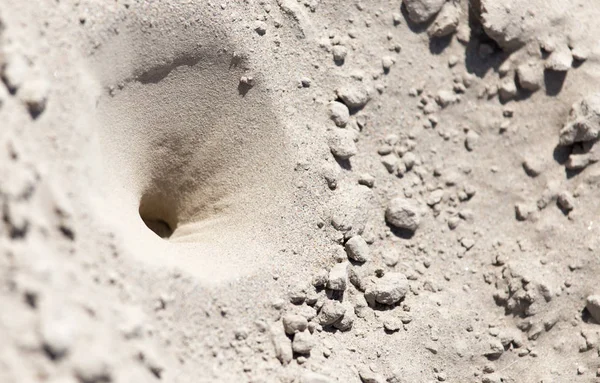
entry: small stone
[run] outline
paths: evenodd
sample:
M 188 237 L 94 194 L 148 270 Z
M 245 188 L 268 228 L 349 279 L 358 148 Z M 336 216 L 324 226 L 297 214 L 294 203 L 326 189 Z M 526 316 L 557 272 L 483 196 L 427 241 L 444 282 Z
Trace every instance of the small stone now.
M 66 313 L 60 310 L 56 310 L 49 308 L 46 310 L 42 310 L 40 322 L 40 334 L 44 350 L 52 360 L 58 360 L 64 357 L 69 352 L 75 341 L 75 331 L 77 327 Z
M 398 197 L 391 200 L 389 203 L 385 213 L 385 218 L 388 224 L 400 229 L 404 229 L 412 232 L 416 231 L 420 223 L 420 215 L 421 209 L 417 202 L 413 200 Z
M 399 319 L 395 318 L 387 318 L 383 323 L 384 329 L 389 332 L 394 332 L 399 331 L 402 327 L 402 323 Z
M 453 33 L 457 30 L 459 23 L 460 13 L 460 9 L 452 2 L 446 2 L 432 24 L 427 31 L 429 36 L 437 38 L 447 36 Z
M 340 302 L 332 300 L 327 300 L 323 305 L 319 314 L 319 323 L 324 326 L 332 325 L 343 317 L 346 311 L 346 308 Z
M 346 243 L 345 247 L 348 257 L 349 258 L 357 262 L 363 263 L 368 261 L 370 258 L 370 250 L 368 245 L 364 239 L 359 235 L 357 235 L 350 238 Z
M 328 274 L 327 270 L 323 269 L 322 269 L 313 277 L 312 284 L 315 288 L 320 288 L 324 287 L 327 283 L 328 279 Z
M 564 47 L 556 50 L 550 54 L 545 63 L 545 68 L 549 70 L 561 72 L 566 72 L 571 68 L 573 60 L 572 54 L 568 48 Z
M 557 203 L 560 208 L 567 213 L 574 209 L 575 205 L 575 200 L 573 196 L 570 192 L 566 191 L 563 191 L 558 194 L 557 199 Z
M 385 251 L 381 256 L 381 258 L 384 264 L 389 267 L 393 267 L 398 263 L 399 259 L 399 254 L 395 251 Z
M 560 135 L 559 144 L 565 146 L 571 145 L 578 142 L 595 141 L 600 135 L 600 93 L 596 93 L 585 97 L 572 105 L 567 122 L 561 130 Z
M 335 64 L 342 65 L 345 61 L 346 55 L 347 57 L 348 49 L 344 46 L 340 45 L 336 45 L 332 47 L 332 53 Z
M 461 239 L 461 244 L 466 250 L 470 250 L 475 244 L 475 242 L 472 238 L 466 237 Z
M 384 56 L 382 59 L 382 67 L 385 73 L 388 73 L 395 62 L 395 61 L 392 57 L 388 56 Z
M 370 305 L 373 306 L 375 302 L 386 305 L 394 305 L 404 298 L 408 290 L 408 281 L 405 275 L 400 273 L 386 273 L 384 276 L 373 281 L 368 285 L 365 294 L 365 298 Z
M 396 172 L 398 168 L 398 158 L 393 154 L 389 154 L 382 156 L 380 160 L 381 162 L 389 173 L 392 174 Z
M 517 220 L 522 221 L 528 220 L 530 216 L 535 212 L 536 208 L 535 206 L 529 204 L 523 203 L 517 203 L 515 206 L 515 212 Z
M 491 359 L 496 359 L 500 357 L 504 351 L 504 347 L 499 339 L 493 338 L 495 339 L 490 340 L 489 346 L 489 350 L 485 352 L 485 356 Z
M 45 110 L 47 102 L 49 90 L 49 85 L 47 81 L 40 79 L 26 81 L 18 92 L 18 97 L 26 106 L 32 118 L 36 118 Z
M 372 188 L 374 185 L 375 181 L 375 177 L 369 174 L 365 173 L 364 173 L 359 176 L 358 183 L 361 185 L 368 186 L 366 187 Z
M 406 8 L 408 12 L 409 19 L 415 23 L 423 23 L 428 21 L 438 14 L 442 8 L 446 0 L 403 0 L 403 3 Z
M 295 314 L 286 314 L 282 320 L 285 332 L 289 335 L 293 335 L 296 333 L 306 330 L 308 323 L 307 319 L 304 316 Z
M 261 36 L 265 35 L 267 30 L 267 25 L 266 23 L 262 21 L 258 21 L 256 24 L 255 29 L 256 32 Z
M 327 287 L 332 290 L 343 291 L 345 290 L 347 286 L 348 262 L 337 263 L 337 264 L 333 266 L 329 273 Z
M 417 159 L 415 154 L 412 152 L 408 152 L 403 155 L 402 160 L 407 170 L 411 170 L 414 166 L 416 162 Z
M 304 331 L 295 334 L 293 340 L 292 344 L 292 348 L 294 352 L 302 355 L 308 355 L 311 351 L 314 346 L 314 341 L 313 337 L 309 331 Z
M 339 127 L 344 127 L 348 123 L 349 115 L 349 111 L 347 106 L 337 101 L 334 101 L 329 104 L 329 115 L 331 120 Z
M 437 189 L 430 193 L 429 197 L 427 199 L 426 203 L 431 207 L 435 206 L 436 205 L 441 202 L 444 195 L 444 191 L 441 189 Z
M 443 108 L 447 107 L 448 105 L 456 103 L 459 99 L 457 95 L 453 92 L 448 90 L 440 90 L 437 94 L 435 99 L 438 104 Z
M 363 366 L 358 368 L 360 378 L 363 383 L 385 383 L 385 379 L 380 375 L 375 373 L 365 366 Z
M 592 317 L 596 322 L 600 324 L 600 295 L 591 295 L 587 297 L 586 302 L 586 307 L 588 311 Z
M 525 63 L 518 66 L 516 71 L 517 75 L 518 82 L 521 87 L 529 91 L 534 92 L 541 88 L 543 81 L 543 72 L 542 68 L 537 65 L 533 63 Z
M 515 83 L 514 79 L 510 78 L 505 79 L 500 85 L 498 89 L 500 100 L 504 102 L 512 99 L 516 97 L 518 93 L 518 90 Z
M 469 131 L 466 136 L 465 141 L 465 148 L 469 151 L 473 151 L 475 148 L 479 139 L 479 134 L 478 134 L 473 130 L 469 130 Z
M 543 165 L 542 161 L 538 158 L 536 157 L 532 157 L 534 158 L 529 158 L 524 160 L 522 163 L 523 168 L 528 176 L 532 177 L 536 177 L 540 175 L 542 173 L 543 169 Z
M 351 329 L 356 319 L 356 315 L 354 311 L 354 307 L 350 303 L 346 301 L 346 302 L 342 303 L 346 310 L 342 318 L 337 321 L 333 324 L 334 327 L 343 332 L 348 331 Z
M 331 153 L 336 157 L 342 160 L 346 160 L 352 157 L 357 154 L 357 149 L 355 141 L 356 136 L 355 132 L 348 129 L 334 129 L 329 136 L 329 145 Z
M 349 109 L 353 110 L 357 110 L 363 108 L 367 104 L 370 99 L 370 95 L 366 88 L 357 84 L 356 86 L 345 86 L 337 89 L 336 92 L 338 96 Z

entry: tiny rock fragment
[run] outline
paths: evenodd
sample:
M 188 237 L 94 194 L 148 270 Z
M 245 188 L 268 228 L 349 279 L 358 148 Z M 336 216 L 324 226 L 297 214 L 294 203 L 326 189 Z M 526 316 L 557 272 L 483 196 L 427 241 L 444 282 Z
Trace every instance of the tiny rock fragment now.
M 351 303 L 347 302 L 342 303 L 346 310 L 343 316 L 332 325 L 340 331 L 349 331 L 352 327 L 356 319 L 356 316 L 354 308 Z
M 344 127 L 348 123 L 349 115 L 349 111 L 347 106 L 339 102 L 334 101 L 329 104 L 329 115 L 331 120 L 339 127 Z
M 535 206 L 529 204 L 523 203 L 517 203 L 515 206 L 515 212 L 517 220 L 521 221 L 525 221 L 526 220 L 535 212 L 536 208 Z
M 338 96 L 349 109 L 353 110 L 357 110 L 363 108 L 367 104 L 370 99 L 370 95 L 366 88 L 360 85 L 353 86 L 346 86 L 338 88 L 336 92 Z
M 419 205 L 416 201 L 400 197 L 398 197 L 391 200 L 389 203 L 385 213 L 385 218 L 388 224 L 400 229 L 404 229 L 412 232 L 416 231 L 420 223 L 420 215 L 421 209 Z
M 594 320 L 599 324 L 600 324 L 600 295 L 591 295 L 587 297 L 586 302 L 586 308 Z
M 441 202 L 442 199 L 444 195 L 444 191 L 441 189 L 437 189 L 430 193 L 430 194 L 426 201 L 427 205 L 432 206 L 436 205 Z
M 404 298 L 408 290 L 408 281 L 405 275 L 400 273 L 386 273 L 384 276 L 373 281 L 368 285 L 365 294 L 365 298 L 372 306 L 375 302 L 386 305 L 394 305 Z
M 261 36 L 265 35 L 267 30 L 267 25 L 266 23 L 262 21 L 258 21 L 257 23 L 256 21 L 256 25 L 254 30 Z
M 565 72 L 569 70 L 572 66 L 573 58 L 570 50 L 566 47 L 556 50 L 550 54 L 545 63 L 545 68 L 549 70 L 561 72 Z
M 49 90 L 49 85 L 47 81 L 40 79 L 35 79 L 37 80 L 26 81 L 19 91 L 18 96 L 21 101 L 25 104 L 32 118 L 36 118 L 45 110 L 47 102 Z
M 286 314 L 282 320 L 283 324 L 286 334 L 291 335 L 295 334 L 295 333 L 304 331 L 308 325 L 308 321 L 304 316 L 296 314 Z
M 382 59 L 382 67 L 385 73 L 388 73 L 395 62 L 395 61 L 392 57 L 388 56 L 384 56 Z
M 344 46 L 340 45 L 336 45 L 332 47 L 332 53 L 334 61 L 336 64 L 341 65 L 344 63 L 348 52 L 348 49 Z
M 372 371 L 366 366 L 361 366 L 363 367 L 359 367 L 358 372 L 359 370 L 359 376 L 362 382 L 363 383 L 385 383 L 385 379 L 380 375 L 375 373 Z
M 357 235 L 352 237 L 346 242 L 345 247 L 348 257 L 349 258 L 357 262 L 363 263 L 368 261 L 370 258 L 370 250 L 368 245 L 361 235 Z
M 439 13 L 443 6 L 446 0 L 403 0 L 403 3 L 407 10 L 409 18 L 412 22 L 417 23 L 423 23 L 432 19 L 435 15 Z
M 543 81 L 543 69 L 537 65 L 533 63 L 525 63 L 518 66 L 516 72 L 519 86 L 531 92 L 534 92 L 541 88 Z
M 313 336 L 309 331 L 304 331 L 295 334 L 292 343 L 292 348 L 294 352 L 300 354 L 305 355 L 309 355 L 314 345 L 314 341 Z
M 557 203 L 562 210 L 566 212 L 569 212 L 574 209 L 575 205 L 575 200 L 573 196 L 570 192 L 566 191 L 563 191 L 558 194 L 557 199 Z
M 479 134 L 478 134 L 473 130 L 469 130 L 469 131 L 466 136 L 465 141 L 465 148 L 469 151 L 473 151 L 475 148 L 479 139 Z
M 332 325 L 343 317 L 346 311 L 346 308 L 340 302 L 332 300 L 327 300 L 323 305 L 319 314 L 319 323 L 324 326 Z
M 532 157 L 524 160 L 522 163 L 523 168 L 527 175 L 531 177 L 536 177 L 540 175 L 542 173 L 543 169 L 543 165 L 542 161 L 538 158 L 536 157 Z
M 345 290 L 347 285 L 347 280 L 348 268 L 349 264 L 347 262 L 343 262 L 337 264 L 333 266 L 329 273 L 327 287 L 332 290 L 336 290 L 341 291 Z
M 453 33 L 457 30 L 459 23 L 460 13 L 460 9 L 452 2 L 446 2 L 432 24 L 428 29 L 428 35 L 431 37 L 442 37 L 447 36 Z
M 512 99 L 516 97 L 518 93 L 518 90 L 515 83 L 514 79 L 508 78 L 503 81 L 498 88 L 498 92 L 499 94 L 500 100 L 504 102 Z
M 577 142 L 595 141 L 599 136 L 600 130 L 600 93 L 596 93 L 585 97 L 572 105 L 567 123 L 561 128 L 560 135 L 559 144 L 564 146 L 571 145 Z
M 329 135 L 329 145 L 331 153 L 336 157 L 342 160 L 346 160 L 352 157 L 357 154 L 357 149 L 355 141 L 356 133 L 348 129 L 334 129 Z
M 364 173 L 359 176 L 358 183 L 361 185 L 368 186 L 366 187 L 372 188 L 374 185 L 375 181 L 375 177 L 369 174 Z
M 389 173 L 392 174 L 396 172 L 398 168 L 398 164 L 399 160 L 398 159 L 394 154 L 391 153 L 386 155 L 382 156 L 380 160 L 381 162 Z

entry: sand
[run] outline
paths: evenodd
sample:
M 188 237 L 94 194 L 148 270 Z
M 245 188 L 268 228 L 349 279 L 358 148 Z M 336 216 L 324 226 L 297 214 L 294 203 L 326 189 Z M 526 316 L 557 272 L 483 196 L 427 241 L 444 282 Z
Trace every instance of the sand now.
M 380 1 L 272 0 L 227 2 L 120 0 L 0 1 L 0 195 L 2 206 L 0 274 L 0 382 L 282 382 L 289 383 L 378 382 L 600 382 L 599 199 L 600 172 L 599 33 L 600 5 L 591 0 L 556 1 L 428 0 Z

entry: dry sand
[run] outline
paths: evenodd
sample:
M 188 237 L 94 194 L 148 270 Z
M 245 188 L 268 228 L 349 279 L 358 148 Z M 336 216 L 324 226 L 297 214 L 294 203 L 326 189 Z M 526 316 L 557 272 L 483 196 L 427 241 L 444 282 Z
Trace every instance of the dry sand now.
M 254 0 L 229 2 L 124 0 L 0 1 L 0 193 L 3 223 L 0 227 L 0 382 L 283 382 L 288 383 L 515 382 L 600 382 L 600 221 L 600 60 L 600 4 L 595 0 L 406 0 L 402 1 Z

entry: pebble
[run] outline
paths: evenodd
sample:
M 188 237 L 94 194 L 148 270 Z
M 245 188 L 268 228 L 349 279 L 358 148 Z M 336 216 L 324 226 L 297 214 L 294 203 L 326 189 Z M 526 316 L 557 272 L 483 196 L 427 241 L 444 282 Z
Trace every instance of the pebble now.
M 518 90 L 515 83 L 514 79 L 508 78 L 503 81 L 498 88 L 498 92 L 499 94 L 500 100 L 504 102 L 512 99 L 516 97 L 518 93 Z
M 357 235 L 352 237 L 346 242 L 345 247 L 348 258 L 361 263 L 367 262 L 370 258 L 370 250 L 368 245 L 361 235 Z
M 455 5 L 451 2 L 447 2 L 442 8 L 432 24 L 429 28 L 427 32 L 430 37 L 438 37 L 436 38 L 447 36 L 453 33 L 457 30 L 459 23 L 460 13 L 460 9 Z
M 586 307 L 591 316 L 593 317 L 596 322 L 600 324 L 600 295 L 591 295 L 587 297 L 586 302 Z
M 3 52 L 4 54 L 3 59 L 4 63 L 2 72 L 2 76 L 10 92 L 13 93 L 17 91 L 26 80 L 30 71 L 29 66 L 25 57 L 17 52 Z
M 255 31 L 261 36 L 265 35 L 267 30 L 267 25 L 266 23 L 262 21 L 258 21 L 257 23 L 256 21 Z
M 369 284 L 365 292 L 365 298 L 372 306 L 375 302 L 386 305 L 394 305 L 404 298 L 408 290 L 408 280 L 404 274 L 391 272 L 386 274 L 382 277 L 376 279 Z
M 346 160 L 352 157 L 357 154 L 357 149 L 355 141 L 355 134 L 353 131 L 346 129 L 335 129 L 330 133 L 329 138 L 329 145 L 331 153 L 336 157 L 342 160 Z
M 363 108 L 367 104 L 370 99 L 370 95 L 366 88 L 360 85 L 355 86 L 344 86 L 337 89 L 336 92 L 338 96 L 349 109 L 353 110 L 357 110 Z
M 304 316 L 295 314 L 288 314 L 283 317 L 282 321 L 284 328 L 286 334 L 290 335 L 294 335 L 296 333 L 306 330 L 308 323 L 307 319 Z
M 392 174 L 396 172 L 398 168 L 398 158 L 393 154 L 389 154 L 382 156 L 380 160 L 381 162 L 389 173 Z
M 419 205 L 416 201 L 400 197 L 398 197 L 391 200 L 389 203 L 385 213 L 385 218 L 388 224 L 400 229 L 404 229 L 412 232 L 416 231 L 420 224 L 420 215 L 421 209 Z
M 292 343 L 292 348 L 294 352 L 303 355 L 308 355 L 311 351 L 314 346 L 314 339 L 312 334 L 308 331 L 304 331 L 295 334 Z
M 349 115 L 350 117 L 349 111 L 347 106 L 342 103 L 334 101 L 329 104 L 329 111 L 330 119 L 339 127 L 344 127 L 348 123 Z
M 543 72 L 542 68 L 533 63 L 526 63 L 518 66 L 516 71 L 518 83 L 522 88 L 532 92 L 534 92 L 540 89 L 543 83 Z
M 444 190 L 440 189 L 437 189 L 430 193 L 429 197 L 428 197 L 426 202 L 427 204 L 428 205 L 432 207 L 436 205 L 441 202 L 444 195 Z
M 558 194 L 557 198 L 557 202 L 560 208 L 565 211 L 569 212 L 574 209 L 575 205 L 575 200 L 573 196 L 570 192 L 566 191 L 563 191 Z
M 352 328 L 356 318 L 356 315 L 354 311 L 354 307 L 348 302 L 346 301 L 342 303 L 346 310 L 342 318 L 337 321 L 333 324 L 334 327 L 343 332 L 348 331 Z
M 403 4 L 405 5 L 408 12 L 409 19 L 415 23 L 423 23 L 428 21 L 434 17 L 442 8 L 446 0 L 403 0 Z
M 36 118 L 45 110 L 48 98 L 49 89 L 49 85 L 47 81 L 40 79 L 35 79 L 37 80 L 26 81 L 19 91 L 18 96 L 21 101 L 25 104 L 32 118 Z
M 327 287 L 332 290 L 342 291 L 346 290 L 347 285 L 347 281 L 348 269 L 349 263 L 347 262 L 338 263 L 333 266 L 329 273 Z
M 332 325 L 343 317 L 346 312 L 346 308 L 340 302 L 332 300 L 327 300 L 323 305 L 319 314 L 319 323 L 324 326 Z
M 411 170 L 414 166 L 416 163 L 417 159 L 416 155 L 412 152 L 408 152 L 403 155 L 402 160 L 407 170 Z
M 527 175 L 533 178 L 538 176 L 542 173 L 543 169 L 543 162 L 539 159 L 535 157 L 531 158 L 529 158 L 525 159 L 522 163 L 523 168 Z
M 361 366 L 358 370 L 360 379 L 364 383 L 385 383 L 385 379 L 380 375 L 372 371 L 369 367 L 365 366 Z
M 368 186 L 366 187 L 372 188 L 374 185 L 375 181 L 375 177 L 369 174 L 365 173 L 364 173 L 359 176 L 358 183 L 361 185 Z
M 600 92 L 587 96 L 572 105 L 567 122 L 560 132 L 559 144 L 565 146 L 580 142 L 594 141 L 600 136 Z
M 477 133 L 473 130 L 469 130 L 469 131 L 466 136 L 465 141 L 465 148 L 469 151 L 473 151 L 475 148 L 479 139 L 479 134 Z
M 344 63 L 348 52 L 348 49 L 344 46 L 340 45 L 336 45 L 332 47 L 332 53 L 334 61 L 336 64 L 341 65 Z
M 567 46 L 556 50 L 550 54 L 545 63 L 545 68 L 553 71 L 564 72 L 568 71 L 572 67 L 573 58 L 571 53 Z
M 385 73 L 388 73 L 393 65 L 394 65 L 395 61 L 392 57 L 388 56 L 384 56 L 382 59 L 382 67 Z

